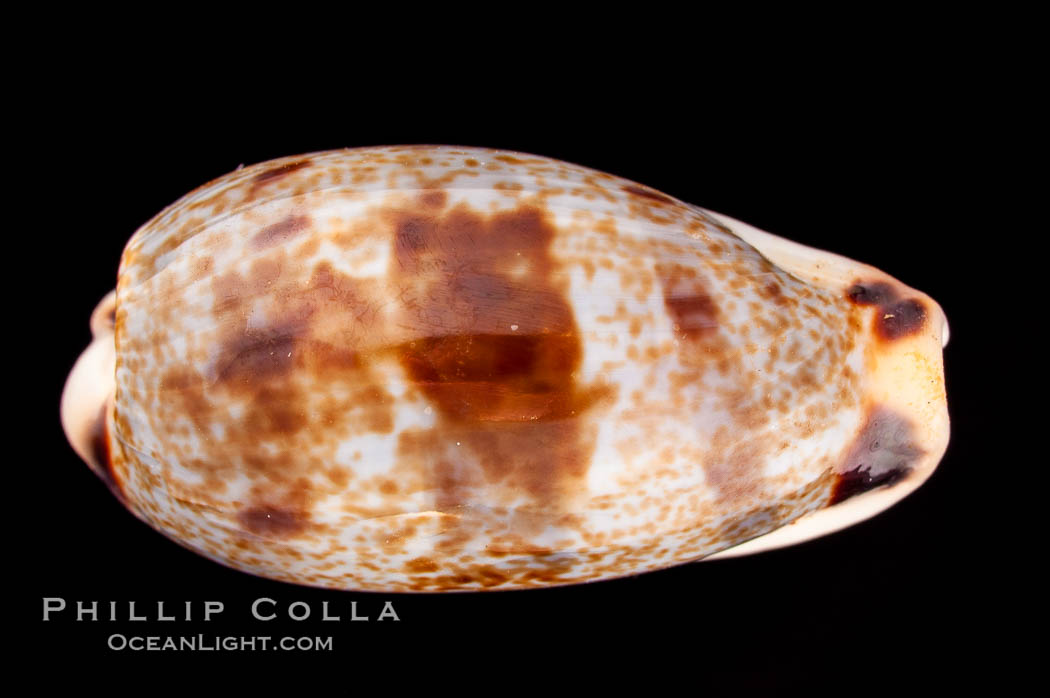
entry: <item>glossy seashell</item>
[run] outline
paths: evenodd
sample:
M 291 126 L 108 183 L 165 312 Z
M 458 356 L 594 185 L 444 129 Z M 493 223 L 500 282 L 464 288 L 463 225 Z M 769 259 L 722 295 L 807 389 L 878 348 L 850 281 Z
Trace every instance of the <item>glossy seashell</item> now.
M 404 146 L 343 150 L 292 157 L 237 170 L 179 199 L 136 232 L 124 251 L 116 291 L 91 318 L 96 338 L 74 368 L 63 396 L 62 417 L 70 442 L 135 515 L 176 541 L 227 566 L 278 580 L 339 589 L 411 591 L 526 588 L 591 581 L 787 545 L 843 528 L 883 510 L 922 484 L 947 448 L 948 428 L 941 355 L 948 327 L 937 303 L 876 269 L 787 241 L 624 179 L 544 157 L 479 148 Z

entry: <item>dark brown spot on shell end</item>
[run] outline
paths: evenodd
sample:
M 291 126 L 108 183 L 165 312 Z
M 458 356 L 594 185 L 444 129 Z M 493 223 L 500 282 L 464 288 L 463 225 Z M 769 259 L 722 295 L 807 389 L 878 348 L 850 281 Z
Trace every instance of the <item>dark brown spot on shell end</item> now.
M 835 505 L 849 498 L 879 487 L 890 486 L 904 479 L 913 470 L 915 462 L 925 453 L 917 445 L 914 428 L 910 420 L 894 411 L 884 407 L 877 407 L 870 410 L 863 426 L 848 453 L 837 476 L 828 505 Z
M 901 298 L 896 288 L 885 282 L 874 282 L 870 283 L 858 282 L 847 289 L 846 296 L 852 303 L 862 306 L 876 306 L 873 330 L 880 339 L 891 341 L 916 334 L 924 328 L 928 313 L 922 301 L 914 298 Z

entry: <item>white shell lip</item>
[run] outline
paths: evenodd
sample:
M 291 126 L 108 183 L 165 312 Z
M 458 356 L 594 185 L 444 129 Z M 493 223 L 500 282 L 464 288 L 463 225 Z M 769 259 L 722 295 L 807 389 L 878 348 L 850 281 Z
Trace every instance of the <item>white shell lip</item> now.
M 98 304 L 92 314 L 90 322 L 94 339 L 76 361 L 66 381 L 61 398 L 60 417 L 67 439 L 74 450 L 98 475 L 103 476 L 101 464 L 95 452 L 95 443 L 103 434 L 103 408 L 110 404 L 115 391 L 115 369 L 116 355 L 111 317 L 116 305 L 116 290 L 107 294 Z

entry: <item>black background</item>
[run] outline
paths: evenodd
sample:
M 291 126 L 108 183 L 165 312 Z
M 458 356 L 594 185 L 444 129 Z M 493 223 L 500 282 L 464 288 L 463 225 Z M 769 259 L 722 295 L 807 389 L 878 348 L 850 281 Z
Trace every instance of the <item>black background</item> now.
M 40 364 L 19 423 L 34 436 L 27 483 L 14 493 L 34 511 L 24 517 L 28 590 L 17 606 L 39 650 L 60 659 L 145 661 L 148 657 L 106 650 L 108 634 L 332 635 L 339 663 L 402 672 L 418 658 L 501 666 L 509 681 L 537 679 L 547 666 L 569 665 L 596 648 L 610 667 L 685 666 L 709 679 L 726 678 L 742 688 L 810 681 L 845 667 L 859 677 L 923 665 L 938 672 L 933 656 L 976 656 L 992 641 L 985 629 L 997 614 L 988 567 L 978 561 L 986 544 L 988 519 L 974 514 L 974 504 L 994 497 L 983 473 L 993 449 L 980 437 L 991 374 L 970 369 L 981 362 L 985 318 L 997 308 L 995 298 L 974 288 L 972 268 L 982 262 L 982 250 L 970 243 L 980 132 L 968 87 L 975 69 L 913 47 L 905 58 L 817 59 L 798 68 L 765 63 L 753 70 L 668 72 L 666 64 L 627 59 L 605 66 L 515 66 L 457 82 L 419 69 L 320 87 L 283 79 L 244 86 L 236 81 L 202 95 L 172 77 L 135 78 L 114 64 L 78 66 L 47 90 L 35 160 L 43 172 L 28 190 L 43 221 L 22 237 L 47 264 L 27 269 L 33 302 L 48 312 L 29 359 Z M 505 148 L 550 156 L 620 175 L 798 242 L 833 251 L 879 267 L 942 303 L 953 338 L 944 355 L 953 437 L 940 467 L 926 485 L 891 510 L 840 533 L 785 550 L 740 559 L 693 564 L 633 578 L 551 590 L 451 595 L 356 594 L 303 588 L 255 578 L 212 563 L 174 544 L 125 512 L 66 444 L 57 414 L 64 377 L 89 340 L 88 317 L 96 302 L 113 287 L 122 246 L 138 226 L 190 189 L 245 164 L 316 150 L 396 143 L 434 143 Z M 180 609 L 184 601 L 223 601 L 227 610 L 213 623 L 73 623 L 69 611 L 50 623 L 40 622 L 42 599 L 52 596 L 78 601 L 135 601 L 152 616 L 157 600 Z M 311 603 L 314 617 L 304 623 L 252 621 L 249 604 L 260 597 Z M 393 600 L 401 622 L 374 622 L 383 600 Z M 322 600 L 343 616 L 343 622 L 318 622 Z M 349 623 L 351 599 L 373 622 Z M 163 658 L 184 663 L 209 657 L 183 654 Z

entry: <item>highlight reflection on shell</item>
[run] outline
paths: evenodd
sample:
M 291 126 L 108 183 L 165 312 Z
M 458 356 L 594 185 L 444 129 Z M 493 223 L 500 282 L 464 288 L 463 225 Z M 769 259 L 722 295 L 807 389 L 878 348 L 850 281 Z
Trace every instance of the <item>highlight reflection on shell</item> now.
M 188 547 L 234 568 L 280 580 L 341 589 L 452 590 L 524 588 L 611 578 L 713 556 L 747 553 L 804 540 L 869 517 L 915 489 L 935 468 L 949 437 L 940 353 L 948 331 L 937 303 L 873 268 L 787 241 L 623 179 L 549 158 L 477 148 L 402 146 L 325 152 L 262 163 L 217 179 L 171 205 L 134 234 L 123 255 L 110 326 L 105 301 L 93 319 L 96 339 L 71 374 L 63 400 L 63 421 L 72 443 L 137 517 Z

